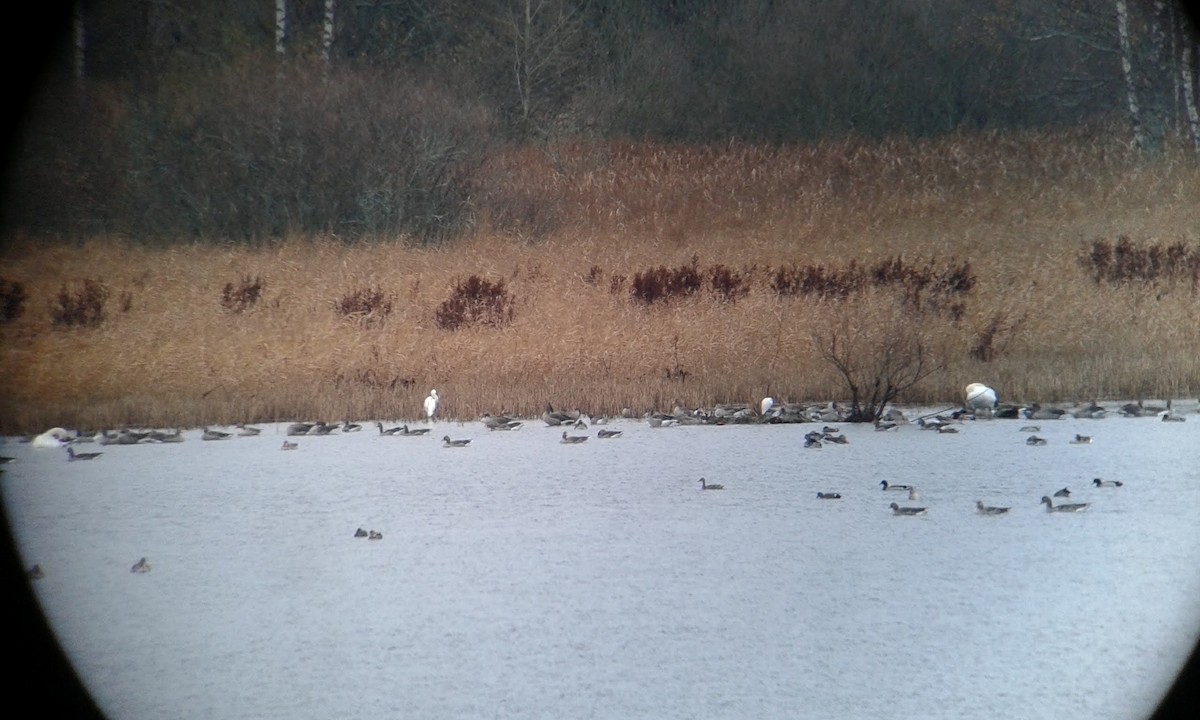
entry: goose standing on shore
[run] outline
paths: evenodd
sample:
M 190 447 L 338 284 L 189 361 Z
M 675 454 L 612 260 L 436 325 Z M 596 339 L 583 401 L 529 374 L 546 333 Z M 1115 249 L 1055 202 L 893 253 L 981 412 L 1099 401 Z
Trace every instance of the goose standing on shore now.
M 429 396 L 428 395 L 424 401 L 424 410 L 426 418 L 429 422 L 433 423 L 439 404 L 439 397 L 436 389 L 432 389 Z
M 1041 503 L 1047 505 L 1047 512 L 1080 512 L 1086 509 L 1090 505 L 1087 503 L 1083 503 L 1063 504 L 1056 506 L 1052 502 L 1051 498 L 1044 495 L 1041 499 Z

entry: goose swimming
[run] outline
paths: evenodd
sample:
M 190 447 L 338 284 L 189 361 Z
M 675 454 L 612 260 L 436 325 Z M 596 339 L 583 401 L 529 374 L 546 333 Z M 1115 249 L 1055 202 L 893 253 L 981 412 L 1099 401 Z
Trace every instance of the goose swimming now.
M 471 441 L 471 439 L 458 439 L 452 440 L 448 435 L 443 437 L 443 446 L 449 448 L 453 448 L 466 447 Z
M 344 420 L 341 426 L 341 432 L 356 432 L 361 430 L 362 428 L 361 424 L 353 423 L 348 420 Z
M 381 422 L 378 421 L 375 423 L 378 429 L 381 436 L 386 435 L 394 435 L 402 431 L 402 427 L 400 426 L 385 429 Z
M 568 435 L 567 431 L 563 431 L 562 435 L 561 442 L 565 444 L 577 444 L 585 442 L 588 438 L 588 436 L 574 436 Z
M 102 452 L 96 452 L 76 453 L 72 447 L 68 446 L 67 448 L 68 452 L 68 461 L 85 460 L 93 460 L 103 454 Z
M 1036 435 L 1032 435 L 1026 439 L 1026 444 L 1032 446 L 1043 446 L 1048 444 L 1047 440 Z
M 299 446 L 298 442 L 290 442 L 284 439 L 281 449 L 284 450 L 296 450 Z
M 617 437 L 621 435 L 623 431 L 619 430 L 604 429 L 600 429 L 597 434 L 598 438 L 605 439 Z
M 381 540 L 383 537 L 382 533 L 372 530 L 368 533 L 368 540 Z
M 1124 482 L 1116 480 L 1104 480 L 1100 478 L 1095 478 L 1093 481 L 1094 486 L 1099 488 L 1102 487 L 1122 487 Z
M 901 516 L 911 516 L 922 515 L 927 512 L 927 508 L 921 507 L 902 507 L 894 502 L 889 505 L 894 515 Z
M 707 483 L 705 478 L 701 477 L 699 481 L 702 487 L 702 490 L 724 490 L 724 484 L 711 484 Z
M 1064 504 L 1055 506 L 1050 497 L 1044 496 L 1041 499 L 1041 503 L 1047 505 L 1047 512 L 1080 512 L 1084 510 L 1088 507 L 1089 503 L 1084 503 Z
M 1070 497 L 1071 493 L 1067 486 L 1053 493 L 1054 497 Z
M 982 503 L 982 501 L 977 501 L 977 509 L 980 514 L 989 515 L 998 515 L 1007 513 L 1010 509 L 1009 507 L 1005 507 L 987 506 Z
M 817 499 L 841 499 L 842 496 L 838 493 L 834 492 L 817 492 Z
M 1092 440 L 1091 436 L 1087 436 L 1076 434 L 1074 438 L 1070 443 L 1073 444 L 1090 444 Z
M 150 571 L 150 566 L 145 557 L 143 557 L 131 567 L 131 573 L 146 573 Z
M 368 531 L 360 527 L 355 531 L 354 536 L 357 538 L 368 537 Z
M 203 427 L 202 440 L 210 441 L 227 439 L 233 436 L 231 433 L 213 430 L 206 427 Z
M 422 436 L 427 434 L 430 432 L 430 428 L 420 428 L 410 429 L 406 424 L 401 427 L 399 434 L 406 436 Z
M 579 419 L 579 413 L 574 413 L 554 410 L 551 403 L 547 401 L 542 417 L 547 426 L 557 426 L 566 423 L 573 423 Z
M 884 491 L 901 491 L 908 492 L 912 490 L 912 486 L 905 484 L 889 484 L 887 480 L 883 480 L 879 482 Z
M 261 435 L 261 428 L 247 426 L 244 424 L 238 424 L 237 427 L 239 431 L 238 434 L 245 437 Z
M 287 427 L 286 434 L 290 436 L 307 435 L 314 425 L 315 424 L 309 423 L 295 422 Z

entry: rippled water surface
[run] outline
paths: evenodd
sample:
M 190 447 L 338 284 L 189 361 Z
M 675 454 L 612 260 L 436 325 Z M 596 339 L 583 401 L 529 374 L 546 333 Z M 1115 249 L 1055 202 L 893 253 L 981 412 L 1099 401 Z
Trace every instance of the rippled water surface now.
M 514 432 L 489 432 L 480 423 L 439 423 L 430 437 L 381 437 L 374 431 L 299 439 L 299 450 L 282 452 L 283 426 L 267 425 L 262 436 L 206 443 L 192 430 L 183 444 L 85 447 L 105 454 L 93 462 L 67 462 L 65 452 L 7 442 L 3 497 L 23 560 L 46 569 L 33 588 L 65 650 L 106 715 L 118 719 L 401 717 L 426 718 L 1132 718 L 1150 714 L 1197 641 L 1200 624 L 1200 414 L 1181 424 L 1126 418 L 1040 422 L 1047 446 L 1026 446 L 1021 420 L 964 422 L 958 434 L 841 425 L 850 443 L 806 450 L 802 438 L 815 424 L 656 428 L 634 421 L 612 424 L 623 436 L 568 446 L 538 420 Z M 1090 508 L 1080 515 L 1048 514 L 1038 499 L 1065 485 Z M 917 485 L 920 499 L 880 489 L 882 480 Z M 978 516 L 975 501 L 1013 507 L 1005 517 Z M 927 506 L 925 517 L 895 517 L 888 504 Z M 466 449 L 446 449 L 437 438 L 472 438 Z M 1093 488 L 1093 477 L 1123 480 L 1121 488 Z M 382 541 L 353 538 L 358 527 L 383 533 Z M 144 555 L 154 569 L 133 575 L 129 566 Z M 722 491 L 701 491 L 699 477 L 726 485 Z M 1095 437 L 1089 446 L 1068 443 L 1077 432 Z M 840 491 L 842 500 L 816 500 L 817 491 Z

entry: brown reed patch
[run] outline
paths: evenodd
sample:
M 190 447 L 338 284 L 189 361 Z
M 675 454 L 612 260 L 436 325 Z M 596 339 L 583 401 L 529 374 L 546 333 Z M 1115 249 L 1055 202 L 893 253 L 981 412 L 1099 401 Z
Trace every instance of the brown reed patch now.
M 1190 247 L 1183 242 L 1165 243 L 1136 243 L 1125 235 L 1121 235 L 1115 244 L 1103 239 L 1094 240 L 1089 249 L 1081 256 L 1080 261 L 1096 283 L 1118 284 L 1135 282 L 1149 284 L 1182 280 L 1188 280 L 1194 293 L 1200 285 L 1200 247 Z
M 222 291 L 221 306 L 227 310 L 236 313 L 242 313 L 254 307 L 260 299 L 265 288 L 265 281 L 259 276 L 244 275 L 236 284 L 232 282 L 226 283 Z
M 514 302 L 506 287 L 503 278 L 492 281 L 474 274 L 455 283 L 451 296 L 438 307 L 435 317 L 436 325 L 443 330 L 454 331 L 467 327 L 483 325 L 498 328 L 508 325 L 512 322 L 515 314 Z
M 393 294 L 384 291 L 380 287 L 360 288 L 348 292 L 332 304 L 336 314 L 345 319 L 365 325 L 376 325 L 383 322 L 393 311 Z
M 59 291 L 51 308 L 51 318 L 53 326 L 70 327 L 97 327 L 105 320 L 104 307 L 108 297 L 108 291 L 104 284 L 88 279 L 70 288 L 64 284 Z
M 0 323 L 9 323 L 19 318 L 24 311 L 24 305 L 27 295 L 24 284 L 18 281 L 14 281 L 4 278 L 0 278 Z

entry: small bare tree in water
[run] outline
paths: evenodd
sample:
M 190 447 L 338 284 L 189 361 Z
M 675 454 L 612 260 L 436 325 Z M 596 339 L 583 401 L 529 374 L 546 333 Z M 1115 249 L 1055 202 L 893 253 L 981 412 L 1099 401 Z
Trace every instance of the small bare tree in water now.
M 943 368 L 943 364 L 932 351 L 930 341 L 913 320 L 900 317 L 866 318 L 853 312 L 847 312 L 812 333 L 812 340 L 817 351 L 837 372 L 850 398 L 849 422 L 874 422 L 881 418 L 888 405 L 900 395 Z

